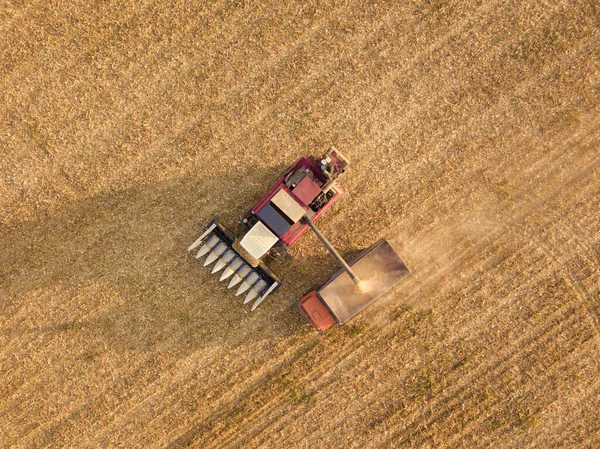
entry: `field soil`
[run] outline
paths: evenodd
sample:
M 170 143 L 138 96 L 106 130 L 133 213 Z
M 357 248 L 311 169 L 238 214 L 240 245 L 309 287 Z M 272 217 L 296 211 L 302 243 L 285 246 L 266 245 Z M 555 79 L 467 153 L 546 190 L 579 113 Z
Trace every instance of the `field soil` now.
M 202 1 L 0 1 L 0 446 L 7 448 L 481 448 L 598 448 L 600 443 L 600 9 L 596 1 L 305 1 L 264 3 L 250 0 Z M 338 269 L 313 234 L 306 234 L 290 251 L 292 259 L 268 262 L 286 284 L 252 312 L 185 250 L 215 215 L 235 230 L 240 216 L 302 155 L 317 155 L 333 144 L 353 163 L 340 180 L 346 193 L 320 220 L 320 229 L 347 258 L 385 236 L 413 273 L 355 319 L 322 335 L 309 328 L 294 302 Z

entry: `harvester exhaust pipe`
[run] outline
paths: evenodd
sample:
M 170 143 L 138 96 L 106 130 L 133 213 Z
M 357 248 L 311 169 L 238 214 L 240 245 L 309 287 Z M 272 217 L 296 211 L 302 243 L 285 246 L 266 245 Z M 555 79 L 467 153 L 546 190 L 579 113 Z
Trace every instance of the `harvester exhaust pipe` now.
M 316 227 L 312 221 L 310 215 L 314 215 L 314 213 L 310 214 L 308 213 L 303 217 L 303 221 L 309 226 L 319 239 L 338 262 L 348 274 L 352 280 L 355 284 L 359 284 L 361 281 L 359 277 L 355 273 L 325 237 Z M 308 212 L 312 212 L 310 208 Z

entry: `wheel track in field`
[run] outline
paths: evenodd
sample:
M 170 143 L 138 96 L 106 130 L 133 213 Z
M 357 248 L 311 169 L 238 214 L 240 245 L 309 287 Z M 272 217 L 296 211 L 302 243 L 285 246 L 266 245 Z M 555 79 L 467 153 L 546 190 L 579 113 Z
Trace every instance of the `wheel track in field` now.
M 566 373 L 580 360 L 580 353 L 588 348 L 580 346 L 576 346 L 574 350 L 552 364 L 546 367 L 543 373 L 545 375 L 547 374 L 551 379 L 555 380 L 552 375 L 553 372 Z M 543 397 L 549 397 L 548 402 L 532 412 L 534 416 L 540 412 L 542 407 L 547 407 L 561 399 L 555 396 L 559 394 L 554 390 L 555 397 L 552 398 L 552 394 Z M 539 392 L 541 390 L 530 387 L 520 391 L 520 398 L 525 398 L 533 393 Z M 491 435 L 484 435 L 484 441 L 487 440 L 488 444 L 492 444 Z M 456 437 L 449 441 L 448 447 L 451 447 L 452 442 L 456 440 Z M 550 389 L 554 388 L 554 386 L 551 382 L 546 388 Z M 597 386 L 599 383 L 597 379 L 593 381 Z M 484 421 L 482 419 L 477 419 L 475 423 Z M 473 430 L 472 434 L 478 431 L 476 427 Z M 556 447 L 562 447 L 558 443 Z M 568 376 L 563 373 L 563 377 Z M 520 399 L 518 397 L 510 399 Z M 564 379 L 560 377 L 559 381 Z M 550 367 L 553 370 L 550 372 Z
M 574 176 L 574 179 L 572 179 L 567 183 L 570 187 L 574 183 L 579 181 L 588 174 L 597 169 L 600 165 L 600 160 L 588 167 L 587 173 L 578 174 Z M 526 216 L 533 207 L 521 213 L 517 220 L 512 221 L 514 222 L 508 227 L 511 228 L 515 225 L 515 222 L 519 223 L 526 219 Z M 542 199 L 537 203 L 538 207 L 542 204 L 552 199 L 559 194 L 562 189 L 558 188 L 553 194 L 549 195 L 547 199 Z M 470 254 L 474 254 L 478 252 L 483 249 L 483 246 L 488 246 L 484 244 L 481 246 L 470 252 Z M 471 256 L 465 256 L 462 260 L 469 260 Z M 598 335 L 597 334 L 597 329 L 592 327 L 594 334 Z M 479 371 L 478 371 L 471 377 L 476 377 Z M 499 238 L 496 236 L 492 239 L 495 241 Z M 501 230 L 500 233 L 501 234 L 505 233 L 506 231 Z M 466 385 L 465 389 L 469 387 Z
M 474 378 L 485 379 L 486 384 L 496 385 L 498 380 L 511 368 L 517 359 L 529 356 L 534 353 L 539 346 L 551 341 L 563 333 L 568 332 L 570 322 L 575 321 L 576 317 L 573 313 L 569 313 L 569 308 L 560 309 L 562 315 L 557 312 L 552 316 L 552 322 L 540 332 L 534 335 L 528 335 L 521 338 L 518 342 L 499 352 L 491 362 L 481 364 L 475 372 L 467 378 L 457 390 L 450 392 L 440 400 L 432 402 L 430 407 L 434 412 L 425 411 L 414 417 L 411 424 L 402 429 L 402 438 L 395 440 L 401 436 L 397 433 L 391 433 L 388 442 L 394 440 L 400 443 L 405 442 L 419 442 L 419 436 L 423 430 L 438 422 L 442 422 L 458 409 L 458 415 L 462 417 L 471 414 L 472 410 L 459 410 L 460 404 L 474 399 L 479 392 L 472 389 Z M 484 403 L 486 412 L 494 411 L 488 405 Z M 425 433 L 424 438 L 429 438 Z
M 563 184 L 557 183 L 557 187 L 553 190 L 548 191 L 543 195 L 531 200 L 527 199 L 524 206 L 520 208 L 504 222 L 498 223 L 479 239 L 480 243 L 471 246 L 463 251 L 455 259 L 456 263 L 444 265 L 448 267 L 446 270 L 432 269 L 433 273 L 427 275 L 423 281 L 413 289 L 409 290 L 408 300 L 412 297 L 419 294 L 423 285 L 437 285 L 443 278 L 448 276 L 454 271 L 460 270 L 464 261 L 469 260 L 499 239 L 504 237 L 507 233 L 512 232 L 514 228 L 521 225 L 533 210 L 539 210 L 542 206 L 556 198 L 562 191 L 594 173 L 600 165 L 600 159 L 590 161 L 579 161 L 581 168 L 577 170 L 577 174 Z M 595 131 L 593 130 L 586 134 L 569 140 L 570 145 L 578 146 L 593 147 L 593 143 L 589 144 L 586 140 L 590 137 L 595 140 Z M 544 163 L 552 166 L 554 153 L 550 153 Z M 547 171 L 546 164 L 537 169 L 541 172 Z M 457 227 L 451 223 L 441 224 L 446 227 Z M 398 233 L 392 228 L 387 232 L 392 235 Z M 402 228 L 402 224 L 395 227 Z M 524 200 L 519 200 L 520 205 Z M 518 180 L 517 184 L 522 183 Z
M 600 344 L 600 323 L 598 315 L 590 307 L 590 300 L 594 305 L 594 309 L 598 308 L 592 294 L 591 294 L 568 263 L 569 258 L 565 251 L 564 244 L 554 245 L 544 236 L 545 232 L 532 232 L 541 230 L 542 225 L 536 223 L 533 227 L 533 231 L 525 230 L 530 239 L 537 241 L 540 247 L 554 260 L 558 262 L 560 270 L 564 272 L 580 303 L 586 312 L 594 329 L 597 343 Z M 578 170 L 573 176 L 550 196 L 530 205 L 527 210 L 536 210 L 543 204 L 549 203 L 557 198 L 561 190 L 578 192 L 572 187 L 577 183 L 594 175 L 600 165 L 600 159 L 595 159 Z M 566 218 L 567 224 L 572 230 L 572 237 L 578 246 L 584 250 L 577 254 L 584 254 L 596 271 L 600 268 L 597 255 L 591 246 L 585 243 L 586 240 L 593 240 L 572 218 Z M 565 217 L 563 211 L 552 213 L 549 219 L 553 224 L 559 222 L 564 225 L 560 219 Z M 588 132 L 591 137 L 596 135 L 598 127 Z M 545 171 L 542 166 L 539 171 Z
M 571 184 L 586 176 L 585 172 L 584 174 L 578 175 L 576 175 L 574 180 L 570 180 L 572 181 L 568 184 Z M 588 173 L 594 170 L 598 165 L 597 161 L 595 164 L 592 164 L 588 171 Z M 540 200 L 540 203 L 545 201 L 543 198 L 541 202 Z M 523 218 L 524 213 L 521 218 Z M 549 196 L 553 196 L 555 195 L 551 195 Z M 511 223 L 511 227 L 513 226 Z
M 352 351 L 350 350 L 349 350 L 350 352 Z
M 589 165 L 586 172 L 577 174 L 569 181 L 565 187 L 570 186 L 576 182 L 580 181 L 580 180 L 588 175 L 599 167 L 600 165 L 599 161 Z M 549 200 L 552 199 L 560 193 L 561 189 L 557 189 L 557 190 L 554 194 L 548 195 L 548 199 L 541 199 L 538 203 L 538 207 Z M 520 218 L 517 222 L 522 222 L 526 215 L 530 209 L 521 214 Z M 597 330 L 594 328 L 592 328 L 595 334 L 597 335 Z M 465 257 L 465 259 L 469 260 L 469 257 Z M 510 227 L 514 226 L 512 223 Z M 495 241 L 498 238 L 494 238 Z
M 575 429 L 571 429 L 574 427 L 573 423 L 584 422 L 590 419 L 590 411 L 596 411 L 597 416 L 598 404 L 598 399 L 600 396 L 600 385 L 586 395 L 585 399 L 595 399 L 595 402 L 589 410 L 583 410 L 578 417 L 574 418 L 569 424 L 572 424 L 562 432 L 556 434 L 556 447 L 562 448 L 567 447 L 567 438 L 574 433 Z M 598 420 L 596 420 L 596 433 L 591 433 L 580 443 L 580 447 L 585 448 L 596 448 L 600 443 L 600 432 L 598 432 Z M 587 444 L 589 440 L 592 444 Z M 534 444 L 530 447 L 536 447 Z M 595 421 L 591 420 L 589 421 L 593 422 Z M 580 422 L 577 418 L 579 418 Z
M 581 247 L 585 249 L 584 253 L 587 257 L 594 268 L 600 270 L 600 251 L 593 246 L 589 244 L 590 241 L 594 242 L 594 236 L 591 235 L 589 231 L 585 229 L 576 221 L 569 217 L 567 220 L 570 227 L 574 235 L 581 237 L 578 241 Z M 600 192 L 596 192 L 596 198 L 600 198 Z M 600 209 L 600 204 L 598 206 Z
M 589 419 L 589 411 L 594 409 L 591 407 L 587 409 L 583 408 L 580 412 L 580 416 L 574 416 L 570 415 L 570 419 L 564 423 L 550 436 L 551 440 L 556 444 L 556 447 L 567 447 L 564 442 L 568 435 L 572 435 L 569 428 L 570 427 L 579 420 Z M 595 399 L 596 403 L 600 397 L 600 383 L 598 378 L 594 378 L 593 381 L 594 388 L 589 391 L 581 402 L 586 402 L 585 400 Z M 540 433 L 528 443 L 527 447 L 537 448 L 542 446 L 541 438 L 546 435 Z M 568 360 L 576 359 L 577 354 L 574 352 L 569 355 Z M 598 437 L 598 433 L 592 436 Z M 595 447 L 593 446 L 582 446 L 585 447 Z M 596 407 L 596 412 L 597 414 L 598 407 Z M 546 439 L 550 439 L 547 436 Z M 585 443 L 585 439 L 584 441 L 581 443 Z
M 570 163 L 574 165 L 579 162 L 578 172 L 565 182 L 561 183 L 556 183 L 557 187 L 533 199 L 519 199 L 519 209 L 504 222 L 496 224 L 494 228 L 489 230 L 488 234 L 480 237 L 481 243 L 465 250 L 465 254 L 460 260 L 467 260 L 490 245 L 495 241 L 512 231 L 514 227 L 521 225 L 532 211 L 539 210 L 547 203 L 554 200 L 563 191 L 593 174 L 600 166 L 600 158 L 590 161 L 575 157 Z M 569 140 L 568 144 L 578 147 L 593 148 L 596 140 L 596 130 L 592 129 L 588 132 Z M 443 276 L 450 274 L 448 270 L 456 271 L 461 265 L 455 265 L 446 264 L 447 270 L 438 270 L 426 279 L 425 284 L 437 284 Z M 557 150 L 548 153 L 548 157 L 544 159 L 544 165 L 537 168 L 539 172 L 548 172 L 548 166 L 553 167 L 555 153 L 561 150 Z M 392 235 L 397 234 L 393 227 L 387 232 Z M 524 181 L 518 180 L 517 186 Z M 396 228 L 402 228 L 399 224 Z M 592 142 L 588 142 L 591 138 Z
M 463 428 L 463 433 L 471 432 L 473 434 L 487 421 L 495 416 L 495 412 L 499 410 L 503 410 L 510 401 L 526 398 L 532 392 L 541 390 L 538 385 L 527 383 L 524 388 L 520 388 L 518 392 L 501 400 L 492 403 L 492 407 L 485 406 L 485 404 L 478 402 L 477 406 L 481 408 L 481 413 L 472 413 L 476 419 L 467 420 L 459 418 L 468 418 L 471 411 L 459 410 L 460 402 L 454 403 L 454 409 L 440 418 L 446 418 L 451 416 L 453 411 L 458 410 L 458 420 L 467 423 Z M 536 341 L 532 341 L 526 351 L 515 351 L 515 358 L 521 356 L 525 359 L 534 356 L 537 352 L 538 347 L 551 347 L 553 340 L 562 335 L 572 336 L 571 330 L 573 324 L 577 323 L 579 319 L 576 309 L 572 309 L 565 319 L 561 319 L 556 325 L 556 334 L 543 332 L 542 337 L 537 340 L 540 344 L 536 346 Z M 547 374 L 552 367 L 556 370 L 560 367 L 567 367 L 571 366 L 570 360 L 576 357 L 575 353 L 579 343 L 575 342 L 573 345 L 573 350 L 566 355 L 556 360 L 554 360 L 548 365 L 544 365 L 544 374 Z M 510 370 L 511 366 L 507 365 L 503 370 L 496 373 L 496 376 L 487 384 L 498 385 L 497 381 Z M 461 436 L 457 435 L 448 441 L 447 447 L 453 447 L 452 443 Z M 585 333 L 585 327 L 580 330 Z M 560 346 L 559 342 L 555 346 Z
M 512 345 L 502 348 L 494 359 L 487 359 L 473 370 L 466 377 L 459 372 L 449 373 L 449 377 L 445 379 L 450 385 L 439 400 L 434 400 L 430 404 L 430 408 L 438 411 L 433 414 L 427 411 L 414 415 L 412 427 L 416 435 L 422 427 L 427 427 L 432 424 L 443 419 L 451 413 L 463 402 L 473 397 L 478 392 L 473 392 L 471 387 L 483 378 L 488 379 L 496 379 L 502 376 L 516 360 L 526 354 L 532 353 L 541 341 L 547 341 L 563 331 L 562 327 L 565 322 L 563 316 L 569 316 L 569 310 L 565 308 L 553 312 L 552 322 L 540 332 L 535 335 L 524 335 Z M 459 384 L 453 381 L 460 380 Z M 421 424 L 422 420 L 426 423 Z
M 561 272 L 565 275 L 566 279 L 574 292 L 578 302 L 585 312 L 594 330 L 595 338 L 597 344 L 600 350 L 600 319 L 594 311 L 597 307 L 596 301 L 581 281 L 576 273 L 570 267 L 563 249 L 558 246 L 553 246 L 547 238 L 545 238 L 543 232 L 530 233 L 530 238 L 534 239 L 538 244 L 550 257 L 558 262 Z M 594 310 L 590 305 L 591 301 L 594 305 Z

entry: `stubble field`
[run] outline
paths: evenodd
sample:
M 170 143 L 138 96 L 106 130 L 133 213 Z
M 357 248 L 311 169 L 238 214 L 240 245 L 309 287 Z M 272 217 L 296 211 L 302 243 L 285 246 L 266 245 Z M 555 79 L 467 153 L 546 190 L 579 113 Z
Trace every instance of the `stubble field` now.
M 251 448 L 334 447 L 355 448 L 599 448 L 600 444 L 600 10 L 594 1 L 251 2 L 47 1 L 0 2 L 0 447 Z M 320 221 L 320 229 L 348 257 L 382 237 L 389 239 L 413 273 L 355 320 L 320 335 L 309 329 L 293 304 L 304 292 L 323 282 L 338 268 L 314 236 L 307 233 L 291 251 L 293 259 L 270 263 L 286 284 L 252 313 L 185 251 L 213 215 L 232 226 L 298 156 L 320 153 L 334 144 L 353 164 L 340 181 L 347 193 Z

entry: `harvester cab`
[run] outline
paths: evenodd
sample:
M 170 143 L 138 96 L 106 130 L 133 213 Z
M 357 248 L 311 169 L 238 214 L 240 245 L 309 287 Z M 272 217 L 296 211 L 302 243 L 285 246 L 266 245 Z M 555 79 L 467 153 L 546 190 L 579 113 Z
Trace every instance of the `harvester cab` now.
M 323 331 L 335 323 L 344 323 L 392 287 L 410 272 L 387 241 L 381 240 L 347 264 L 315 226 L 315 221 L 344 193 L 337 181 L 349 164 L 346 158 L 334 148 L 330 148 L 323 156 L 317 159 L 310 157 L 302 157 L 282 175 L 272 188 L 243 216 L 242 221 L 247 231 L 240 240 L 215 218 L 208 224 L 200 237 L 189 247 L 188 252 L 198 248 L 196 259 L 206 256 L 204 267 L 214 263 L 211 273 L 222 271 L 220 282 L 229 279 L 228 289 L 238 285 L 236 296 L 246 293 L 244 304 L 254 301 L 251 310 L 255 309 L 266 297 L 281 286 L 281 281 L 261 260 L 265 255 L 293 245 L 310 227 L 342 266 L 322 288 L 305 296 L 297 303 L 302 313 L 317 330 Z

